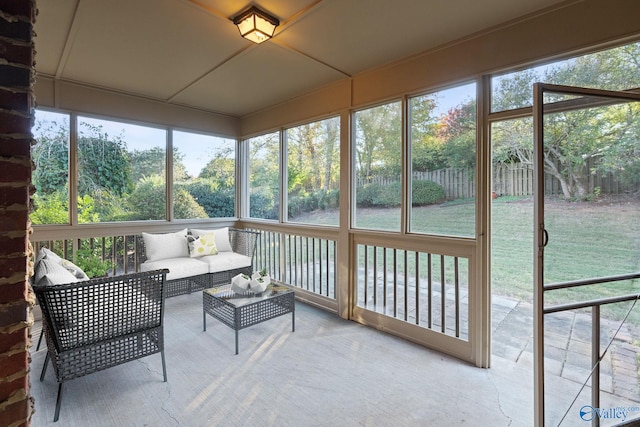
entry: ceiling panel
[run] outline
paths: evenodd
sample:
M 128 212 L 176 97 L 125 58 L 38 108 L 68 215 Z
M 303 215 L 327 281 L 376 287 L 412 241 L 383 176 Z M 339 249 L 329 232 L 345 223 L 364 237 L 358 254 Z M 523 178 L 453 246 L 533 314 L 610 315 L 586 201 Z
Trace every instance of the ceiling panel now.
M 275 43 L 282 43 L 307 54 L 344 72 L 353 75 L 368 69 L 416 54 L 523 15 L 560 2 L 556 0 L 482 0 L 395 0 L 391 2 L 387 0 L 342 0 L 325 2 L 273 38 Z
M 39 72 L 49 75 L 55 76 L 60 61 L 63 56 L 66 40 L 72 24 L 76 6 L 79 0 L 58 0 L 54 2 L 38 2 L 38 15 L 36 18 L 35 33 L 36 55 L 36 65 Z
M 58 79 L 231 115 L 245 115 L 312 90 L 318 87 L 450 42 L 564 1 L 560 0 L 262 0 L 255 3 L 275 15 L 281 22 L 272 41 L 257 45 L 242 39 L 230 19 L 252 3 L 226 0 L 40 0 L 36 25 L 36 69 L 38 73 Z
M 101 0 L 83 0 L 78 11 L 77 33 L 72 42 L 71 53 L 63 69 L 62 77 L 76 81 L 84 81 L 101 87 L 116 87 L 123 91 L 166 99 L 204 74 L 249 43 L 238 37 L 237 28 L 231 23 L 184 2 L 173 0 L 112 0 L 108 2 Z
M 172 101 L 182 104 L 196 106 L 203 109 L 235 115 L 244 115 L 296 96 L 333 81 L 344 78 L 341 74 L 306 57 L 269 43 L 254 46 L 220 67 L 175 97 Z

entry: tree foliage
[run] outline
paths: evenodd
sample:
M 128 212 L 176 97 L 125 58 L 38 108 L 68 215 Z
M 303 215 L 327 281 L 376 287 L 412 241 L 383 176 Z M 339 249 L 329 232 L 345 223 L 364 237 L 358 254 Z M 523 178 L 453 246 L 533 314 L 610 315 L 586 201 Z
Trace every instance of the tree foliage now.
M 590 176 L 596 171 L 613 172 L 620 181 L 632 187 L 640 184 L 640 158 L 638 154 L 640 107 L 637 103 L 603 107 L 594 106 L 576 110 L 568 110 L 545 115 L 544 132 L 544 172 L 555 177 L 559 182 L 565 198 L 588 198 Z M 547 68 L 539 74 L 532 69 L 500 80 L 493 97 L 493 110 L 502 110 L 531 105 L 533 82 L 540 81 L 575 86 L 620 90 L 640 86 L 640 44 L 636 43 L 562 62 Z M 516 161 L 533 165 L 533 145 L 531 121 L 514 120 L 509 122 L 501 122 L 492 136 L 494 161 L 506 163 Z M 564 95 L 550 93 L 545 102 L 556 102 L 568 99 Z
M 126 143 L 120 135 L 112 137 L 102 130 L 102 127 L 83 123 L 83 128 L 79 131 L 78 146 L 78 194 L 92 194 L 102 189 L 106 190 L 116 195 L 121 196 L 131 191 L 133 186 L 131 162 Z

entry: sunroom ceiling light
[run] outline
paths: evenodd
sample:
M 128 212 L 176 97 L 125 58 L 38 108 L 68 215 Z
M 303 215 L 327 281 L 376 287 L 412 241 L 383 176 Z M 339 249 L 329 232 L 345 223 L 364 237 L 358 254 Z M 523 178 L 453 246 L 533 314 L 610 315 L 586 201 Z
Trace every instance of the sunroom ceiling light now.
M 237 16 L 233 20 L 234 24 L 238 26 L 241 36 L 257 44 L 261 43 L 273 37 L 276 28 L 279 24 L 279 20 L 254 6 L 253 6 L 248 9 Z

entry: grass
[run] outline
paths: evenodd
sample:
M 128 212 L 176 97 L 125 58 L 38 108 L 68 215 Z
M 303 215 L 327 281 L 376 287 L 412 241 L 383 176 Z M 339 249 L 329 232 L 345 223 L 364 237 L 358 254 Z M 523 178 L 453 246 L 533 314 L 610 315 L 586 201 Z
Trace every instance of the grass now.
M 601 199 L 595 202 L 567 202 L 559 200 L 545 200 L 545 226 L 549 233 L 549 242 L 545 250 L 545 283 L 552 283 L 640 271 L 640 200 L 611 200 Z M 528 301 L 533 300 L 533 198 L 503 197 L 494 200 L 492 206 L 492 293 Z M 473 203 L 451 203 L 444 205 L 414 208 L 412 215 L 412 229 L 420 232 L 451 234 L 459 236 L 472 236 L 474 227 L 473 215 L 475 207 Z M 612 284 L 549 292 L 545 294 L 545 301 L 547 305 L 636 292 L 640 291 L 640 283 L 621 282 Z M 357 226 L 376 229 L 399 230 L 400 209 L 357 209 Z M 631 304 L 625 303 L 602 308 L 603 316 L 615 319 L 623 318 Z M 298 218 L 301 222 L 323 223 L 334 216 L 329 211 Z M 633 323 L 640 326 L 640 309 L 635 309 L 631 317 Z

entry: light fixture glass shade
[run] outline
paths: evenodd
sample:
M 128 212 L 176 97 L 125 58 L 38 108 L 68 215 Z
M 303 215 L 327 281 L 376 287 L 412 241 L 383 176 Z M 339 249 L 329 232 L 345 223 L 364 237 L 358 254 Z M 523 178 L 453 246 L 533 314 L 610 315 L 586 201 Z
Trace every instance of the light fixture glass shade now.
M 261 43 L 271 38 L 275 32 L 275 28 L 279 25 L 279 20 L 253 6 L 246 11 L 242 13 L 233 19 L 234 24 L 238 26 L 241 36 L 257 44 Z

